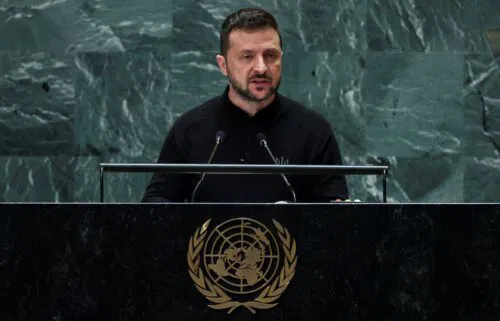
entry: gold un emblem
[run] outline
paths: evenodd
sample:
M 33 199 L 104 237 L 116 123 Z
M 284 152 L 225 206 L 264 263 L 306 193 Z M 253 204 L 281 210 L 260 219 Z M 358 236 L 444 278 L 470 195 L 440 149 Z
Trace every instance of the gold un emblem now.
M 269 309 L 278 305 L 277 301 L 288 286 L 294 275 L 297 263 L 296 244 L 287 230 L 278 221 L 272 220 L 280 241 L 278 242 L 271 230 L 261 223 L 255 220 L 247 218 L 235 218 L 222 223 L 209 231 L 210 219 L 196 230 L 194 235 L 190 238 L 187 258 L 189 273 L 198 291 L 210 302 L 209 307 L 218 310 L 228 310 L 229 314 L 239 307 L 245 307 L 255 314 L 257 309 Z

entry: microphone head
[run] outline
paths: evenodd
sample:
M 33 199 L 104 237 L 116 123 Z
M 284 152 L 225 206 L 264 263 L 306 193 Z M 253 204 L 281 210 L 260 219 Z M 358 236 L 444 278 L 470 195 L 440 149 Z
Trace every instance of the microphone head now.
M 267 138 L 265 134 L 263 133 L 258 133 L 256 136 L 256 137 L 260 144 L 265 144 L 267 142 Z
M 218 130 L 215 137 L 216 139 L 216 141 L 221 141 L 225 139 L 226 135 L 224 131 L 223 130 L 219 130 L 219 132 Z

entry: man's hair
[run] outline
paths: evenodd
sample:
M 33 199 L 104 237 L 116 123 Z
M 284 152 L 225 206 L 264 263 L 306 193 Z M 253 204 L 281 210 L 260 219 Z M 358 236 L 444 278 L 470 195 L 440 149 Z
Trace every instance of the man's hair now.
M 220 33 L 220 51 L 223 56 L 225 56 L 229 48 L 229 36 L 232 31 L 237 30 L 256 30 L 270 27 L 274 29 L 278 34 L 280 41 L 280 47 L 282 47 L 282 39 L 279 31 L 278 24 L 274 17 L 268 12 L 259 8 L 244 8 L 232 13 L 228 16 L 227 16 L 222 25 Z

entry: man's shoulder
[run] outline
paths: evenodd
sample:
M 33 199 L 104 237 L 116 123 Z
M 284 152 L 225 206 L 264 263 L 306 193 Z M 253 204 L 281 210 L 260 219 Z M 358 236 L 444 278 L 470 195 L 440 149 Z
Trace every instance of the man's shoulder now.
M 216 96 L 209 99 L 201 104 L 189 109 L 180 115 L 178 119 L 175 121 L 174 126 L 180 129 L 187 129 L 201 121 L 212 119 L 215 117 L 215 113 L 216 109 L 221 103 L 221 96 Z
M 287 120 L 302 128 L 306 129 L 311 132 L 319 134 L 327 131 L 331 131 L 331 125 L 324 115 L 317 111 L 311 108 L 307 107 L 301 103 L 284 95 L 280 95 L 280 100 L 283 105 L 286 106 L 286 116 Z

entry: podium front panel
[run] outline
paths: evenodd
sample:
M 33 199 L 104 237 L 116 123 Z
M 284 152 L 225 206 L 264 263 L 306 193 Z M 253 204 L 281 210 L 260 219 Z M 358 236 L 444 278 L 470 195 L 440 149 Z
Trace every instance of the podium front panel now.
M 26 204 L 0 204 L 0 276 L 1 320 L 368 320 L 500 320 L 500 204 L 285 204 L 37 204 Z

